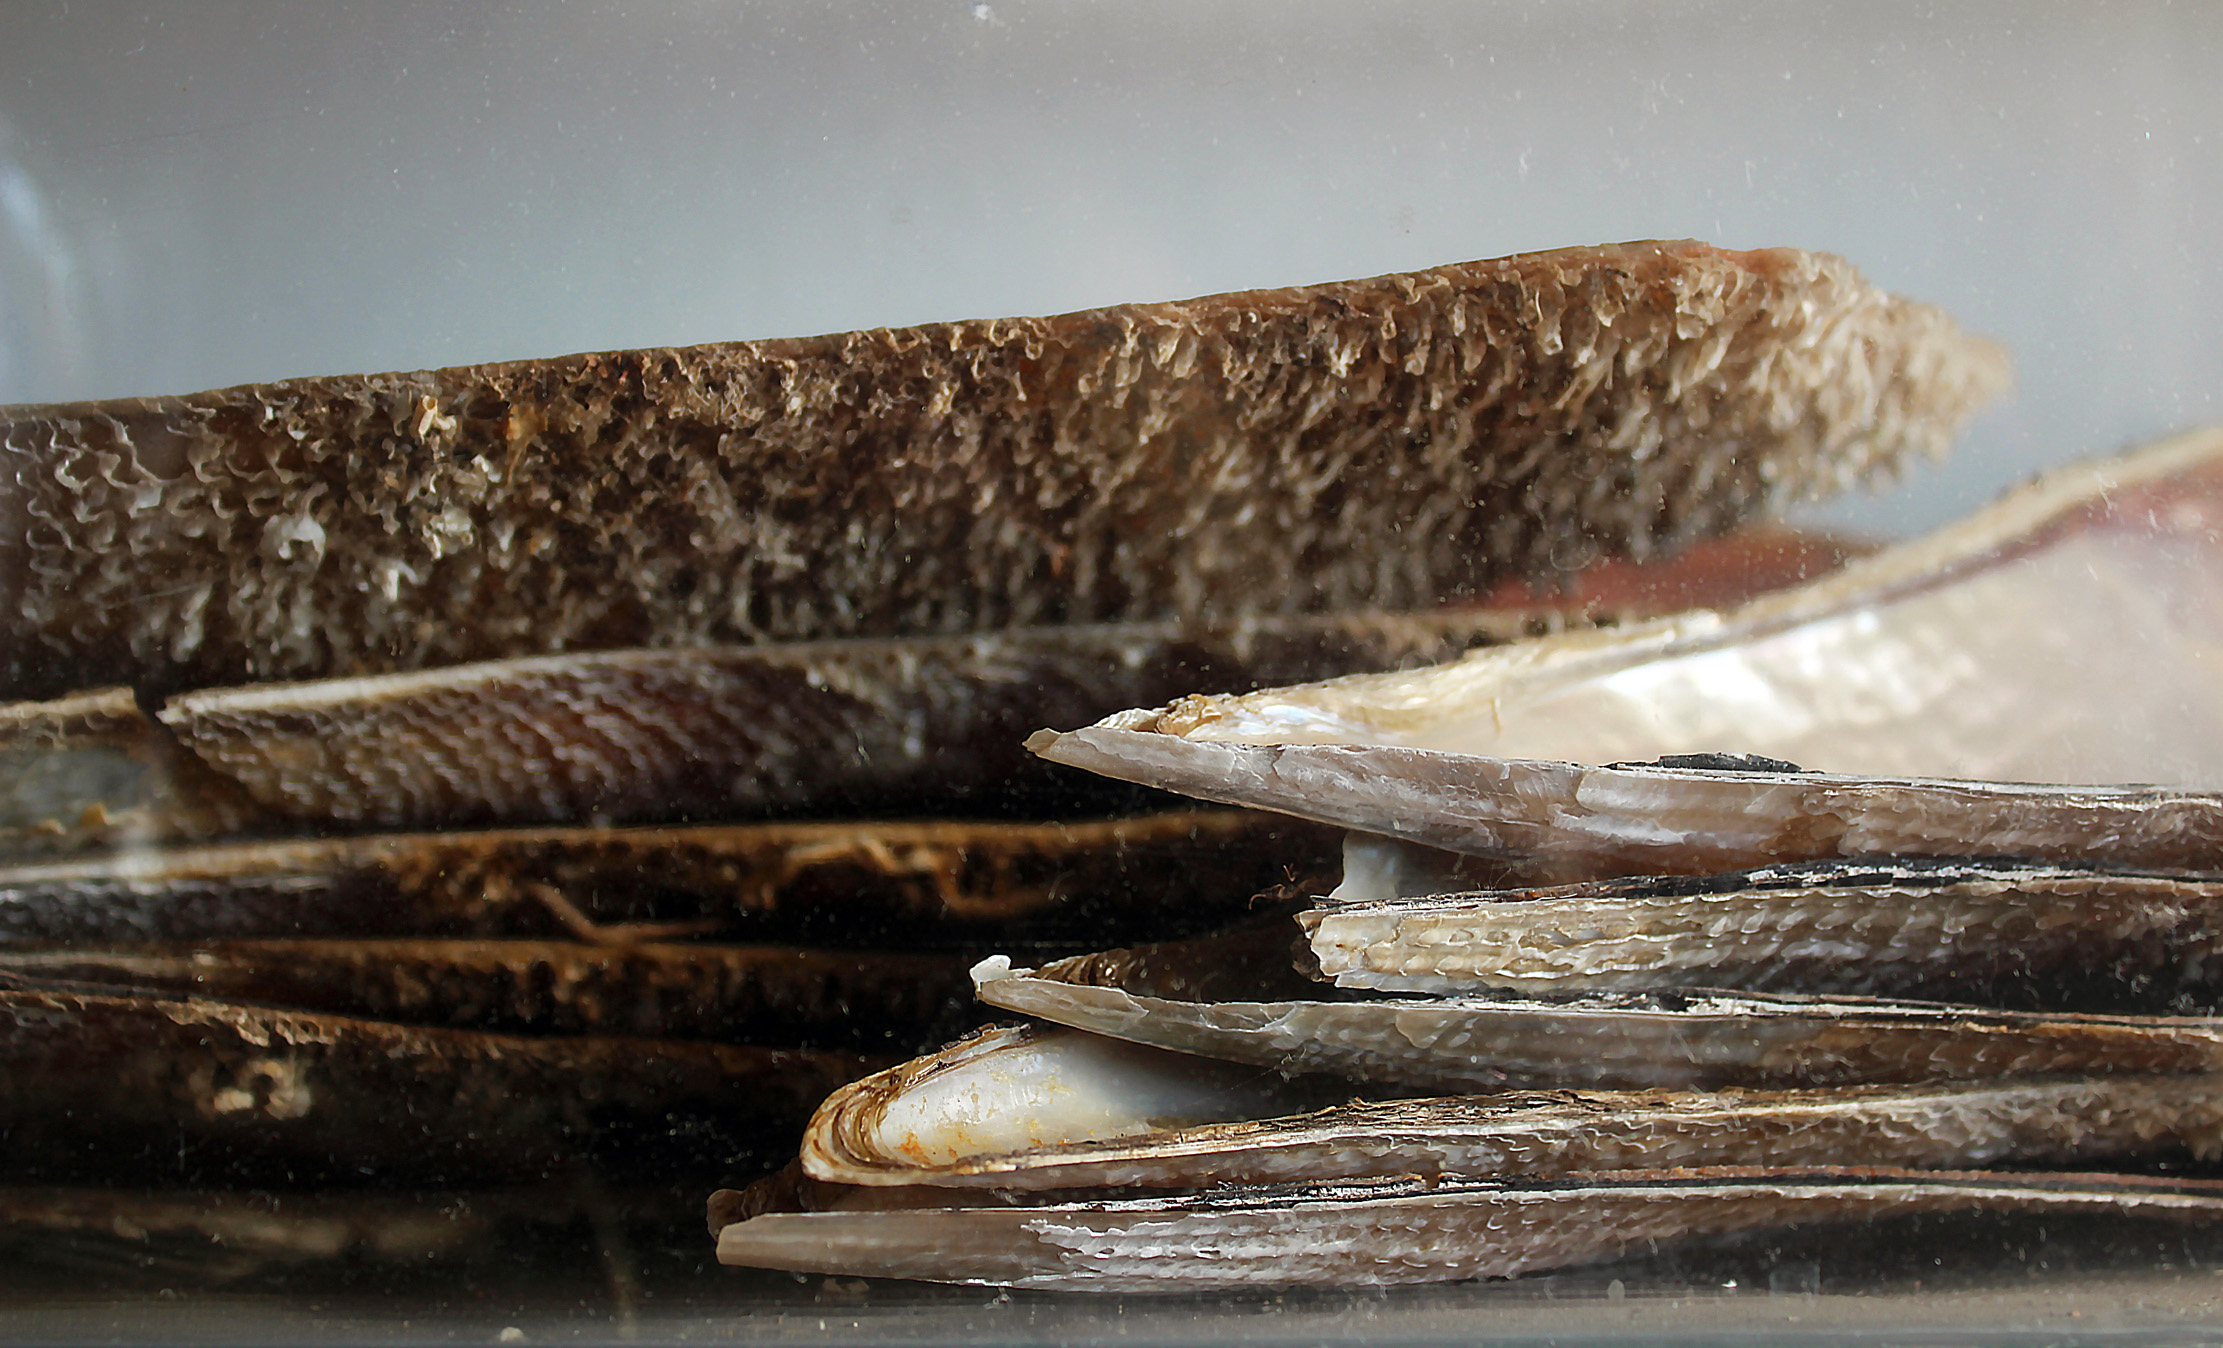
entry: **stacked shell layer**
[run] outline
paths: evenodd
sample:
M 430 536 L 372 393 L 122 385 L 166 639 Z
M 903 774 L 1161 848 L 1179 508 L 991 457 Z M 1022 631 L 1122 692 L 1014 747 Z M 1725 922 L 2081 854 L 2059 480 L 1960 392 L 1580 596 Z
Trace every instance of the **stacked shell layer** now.
M 0 693 L 35 698 L 0 717 L 0 995 L 11 999 L 8 1073 L 44 1086 L 10 1095 L 12 1214 L 70 1232 L 104 1207 L 54 1183 L 144 1184 L 152 1225 L 200 1240 L 237 1222 L 177 1223 L 174 1195 L 274 1184 L 334 1204 L 338 1225 L 273 1221 L 275 1261 L 324 1239 L 409 1241 L 367 1191 L 417 1184 L 460 1211 L 607 1223 L 611 1204 L 652 1212 L 683 1175 L 743 1179 L 792 1142 L 803 1109 L 829 1086 L 947 1037 L 966 1015 L 964 969 L 990 947 L 1042 961 L 1115 942 L 1201 934 L 1333 870 L 1333 831 L 1227 812 L 1133 814 L 1151 798 L 1037 770 L 1017 747 L 1025 730 L 1187 694 L 1402 667 L 1565 626 L 1733 599 L 1841 562 L 1829 546 L 1731 539 L 1679 566 L 1649 559 L 1945 444 L 2005 379 L 2000 353 L 1825 256 L 1640 243 L 1478 263 L 1364 282 L 1019 320 L 254 387 L 178 398 L 0 411 L 0 447 L 16 484 L 0 509 Z M 1637 591 L 1605 589 L 1584 566 L 1618 556 Z M 1525 610 L 1432 608 L 1505 596 L 1527 584 Z
M 1889 681 L 1908 657 L 1893 622 L 1924 630 L 1971 595 L 2019 614 L 2058 604 L 2057 639 L 2072 646 L 2109 637 L 2076 624 L 2099 603 L 2059 588 L 2068 556 L 2104 590 L 2112 574 L 2152 579 L 2145 601 L 2175 620 L 2135 652 L 2166 690 L 2201 685 L 2223 436 L 2204 434 L 2043 482 L 1966 525 L 1779 596 L 1617 633 L 1552 637 L 1416 674 L 1173 704 L 1030 742 L 1046 758 L 1153 785 L 1352 828 L 1343 883 L 1290 921 L 1197 942 L 1113 950 L 1030 969 L 991 959 L 972 971 L 981 999 L 1070 1029 L 987 1035 L 843 1089 L 812 1120 L 796 1176 L 713 1202 L 722 1258 L 779 1267 L 1071 1289 L 1418 1281 L 1500 1275 L 1616 1256 L 1668 1237 L 1954 1209 L 2216 1216 L 2217 1183 L 2182 1173 L 2218 1157 L 2210 1088 L 2223 1055 L 2211 908 L 2223 879 L 2223 796 L 2184 787 L 2050 784 L 1813 772 L 1772 756 L 1768 730 L 1636 761 L 1649 742 L 1551 711 L 1592 705 L 1598 685 L 1687 659 L 1788 670 L 1787 642 L 1842 655 L 1836 625 L 1870 625 L 1845 682 Z M 951 1130 L 931 1085 L 960 1078 L 1031 1090 L 1033 1061 L 1088 1055 L 1075 1032 L 1275 1074 L 1288 1094 L 1198 1117 L 1063 1115 L 1023 1143 Z M 2172 740 L 2142 721 L 2116 750 L 2170 780 L 2223 781 L 2199 729 L 2220 710 L 2210 695 L 2098 716 L 2109 730 L 2156 709 L 2188 729 Z M 1467 696 L 1479 688 L 1539 710 L 1504 737 L 1568 735 L 1630 759 L 1597 765 L 1477 756 L 1445 746 L 1490 714 Z M 1883 752 L 1982 749 L 1982 725 L 1871 724 L 1851 698 L 1808 701 L 1820 743 L 1904 735 Z M 2078 698 L 2082 671 L 2035 667 L 2000 694 L 2043 740 L 2052 697 Z M 1972 667 L 2014 664 L 1977 624 L 1963 631 Z M 1730 725 L 1745 686 L 1737 683 L 1698 723 Z

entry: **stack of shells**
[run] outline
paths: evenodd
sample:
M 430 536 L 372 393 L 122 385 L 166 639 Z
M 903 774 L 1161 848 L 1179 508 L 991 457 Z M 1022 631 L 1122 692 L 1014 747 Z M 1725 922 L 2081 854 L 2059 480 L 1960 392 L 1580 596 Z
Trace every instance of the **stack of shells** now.
M 1358 282 L 1068 315 L 261 386 L 176 398 L 0 410 L 14 486 L 0 507 L 0 771 L 0 1068 L 8 1157 L 0 1216 L 33 1249 L 58 1232 L 147 1249 L 220 1277 L 300 1261 L 474 1253 L 518 1227 L 678 1231 L 705 1187 L 770 1170 L 828 1090 L 945 1040 L 973 1018 L 968 967 L 990 950 L 1047 960 L 1124 941 L 1197 936 L 1241 920 L 1261 892 L 1320 892 L 1335 875 L 1338 831 L 1278 814 L 1184 807 L 1142 788 L 1082 786 L 1027 759 L 1025 733 L 1179 696 L 1427 664 L 1518 637 L 1748 594 L 1842 561 L 1827 544 L 1730 531 L 1774 508 L 1939 452 L 2006 377 L 1998 352 L 1825 256 L 1644 243 L 1543 254 Z
M 2040 480 L 1954 528 L 1731 608 L 1478 651 L 1442 666 L 1128 711 L 1029 747 L 1074 768 L 1351 829 L 1338 888 L 1235 934 L 1094 953 L 1027 970 L 997 957 L 973 970 L 981 1000 L 1064 1028 L 999 1028 L 840 1090 L 816 1114 L 790 1171 L 710 1204 L 722 1259 L 779 1268 L 1085 1291 L 1413 1282 L 1506 1275 L 1615 1257 L 1679 1238 L 1833 1221 L 1973 1212 L 2223 1219 L 2223 1182 L 2186 1173 L 2223 1155 L 2223 793 L 2223 710 L 2212 663 L 2223 642 L 2223 432 L 2207 431 Z M 1596 766 L 1525 756 L 1552 748 L 1658 755 Z M 1813 773 L 1775 754 L 1830 751 L 1848 771 Z M 1717 736 L 1759 753 L 1675 751 Z

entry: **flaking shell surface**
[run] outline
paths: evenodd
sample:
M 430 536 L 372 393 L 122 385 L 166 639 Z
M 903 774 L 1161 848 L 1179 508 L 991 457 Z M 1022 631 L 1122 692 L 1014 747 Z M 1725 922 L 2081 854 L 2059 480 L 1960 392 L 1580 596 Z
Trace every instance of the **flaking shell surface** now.
M 568 649 L 975 631 L 1019 624 L 1426 606 L 1512 576 L 1572 569 L 1604 553 L 1644 553 L 1723 530 L 1770 503 L 1824 491 L 1943 446 L 2005 379 L 2005 358 L 1934 310 L 1884 295 L 1837 258 L 1785 250 L 1733 253 L 1694 243 L 1646 243 L 1545 253 L 1359 281 L 1079 313 L 397 374 L 316 378 L 190 396 L 0 411 L 0 438 L 15 484 L 0 562 L 0 696 L 35 697 L 101 681 L 149 689 L 389 671 Z

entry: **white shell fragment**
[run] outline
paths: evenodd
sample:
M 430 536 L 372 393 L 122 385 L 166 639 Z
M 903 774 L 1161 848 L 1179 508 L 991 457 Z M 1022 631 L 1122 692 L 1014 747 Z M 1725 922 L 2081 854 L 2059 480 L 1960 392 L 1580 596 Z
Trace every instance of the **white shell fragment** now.
M 1946 530 L 1869 557 L 1820 580 L 1718 612 L 1703 610 L 1609 631 L 1573 633 L 1482 652 L 1433 668 L 1224 696 L 1194 696 L 1158 710 L 1121 713 L 1101 725 L 1191 740 L 1256 744 L 1360 744 L 1602 764 L 1695 752 L 1756 753 L 1836 771 L 1880 776 L 2223 786 L 2223 480 L 2223 430 L 2203 430 L 2119 459 L 2058 471 Z
M 1547 888 L 1326 903 L 1298 916 L 1323 975 L 1345 988 L 1452 994 L 1495 988 L 1533 993 L 1607 991 L 1686 986 L 1983 1000 L 2060 1006 L 2064 988 L 2160 1006 L 2193 990 L 2212 994 L 2223 965 L 2223 880 L 2044 866 L 1890 860 L 1785 865 L 1693 879 L 1651 877 Z
M 1812 1222 L 1972 1210 L 2145 1215 L 2205 1220 L 2223 1217 L 2223 1185 L 2106 1175 L 1848 1170 L 1721 1169 L 1594 1174 L 1555 1181 L 1408 1181 L 1223 1192 L 1205 1196 L 1069 1202 L 1017 1207 L 946 1206 L 894 1211 L 774 1212 L 723 1227 L 717 1243 L 721 1262 L 777 1269 L 1061 1290 L 1164 1291 L 1253 1288 L 1274 1285 L 1381 1285 L 1506 1276 L 1610 1258 L 1656 1241 Z
M 961 1170 L 982 1157 L 1007 1156 L 1024 1150 L 1130 1137 L 1186 1124 L 1268 1117 L 1305 1107 L 1312 1098 L 1289 1088 L 1274 1073 L 1177 1055 L 1095 1035 L 1017 1027 L 987 1029 L 936 1053 L 862 1079 L 837 1091 L 820 1107 L 805 1134 L 801 1160 L 814 1179 L 863 1184 L 911 1182 L 858 1164 L 858 1158 L 889 1158 L 893 1163 L 936 1173 Z

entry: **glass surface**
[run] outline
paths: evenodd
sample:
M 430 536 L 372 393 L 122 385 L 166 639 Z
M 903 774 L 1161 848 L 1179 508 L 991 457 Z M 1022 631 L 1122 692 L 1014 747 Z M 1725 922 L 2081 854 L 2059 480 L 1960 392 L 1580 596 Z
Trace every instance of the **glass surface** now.
M 753 3 L 46 5 L 0 4 L 0 404 L 177 393 L 252 381 L 1018 314 L 1363 276 L 1561 245 L 1653 237 L 1829 250 L 2012 348 L 2020 386 L 1944 465 L 1915 467 L 1893 492 L 1808 510 L 1805 520 L 1888 537 L 1943 523 L 2039 469 L 2217 419 L 2223 386 L 2223 274 L 2211 251 L 2223 204 L 2223 8 L 2193 4 L 1667 3 L 1277 4 Z M 2223 1325 L 2223 1234 L 2143 1225 L 1969 1220 L 1756 1238 L 1504 1284 L 1209 1299 L 1020 1295 L 719 1270 L 699 1224 L 655 1235 L 587 1221 L 458 1265 L 263 1276 L 219 1288 L 63 1247 L 0 1274 L 0 1333 L 17 1340 L 565 1341 L 607 1339 L 1345 1341 L 2107 1338 L 2157 1342 Z

